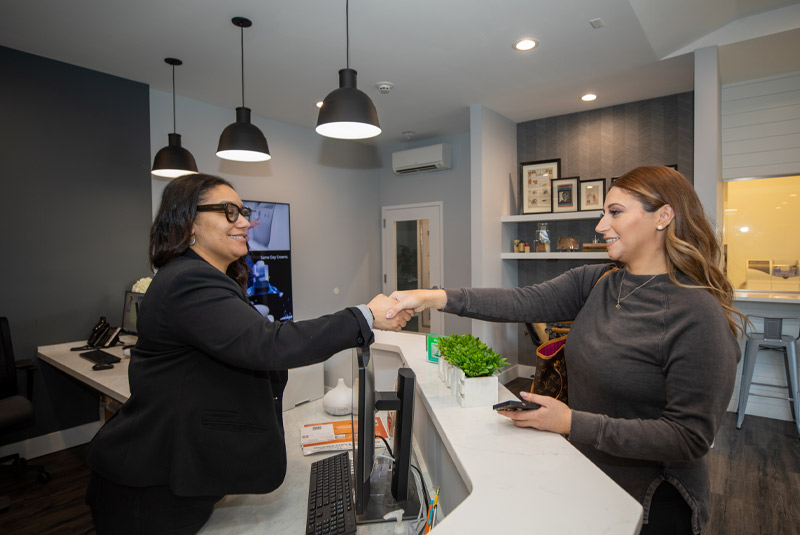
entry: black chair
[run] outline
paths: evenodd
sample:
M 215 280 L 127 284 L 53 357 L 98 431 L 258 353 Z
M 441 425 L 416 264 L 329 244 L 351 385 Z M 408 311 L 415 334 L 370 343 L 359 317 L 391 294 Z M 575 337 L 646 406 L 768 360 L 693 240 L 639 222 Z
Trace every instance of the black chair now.
M 34 420 L 34 412 L 32 402 L 34 365 L 31 360 L 21 361 L 15 361 L 13 351 L 8 321 L 6 317 L 0 317 L 0 434 L 23 428 L 32 424 Z M 36 471 L 38 480 L 43 483 L 48 481 L 52 478 L 43 466 L 30 465 L 26 464 L 26 460 L 16 453 L 0 457 L 0 470 L 16 473 L 23 471 Z M 27 397 L 18 394 L 17 375 L 17 370 L 24 370 L 26 374 Z M 10 498 L 6 496 L 0 496 L 0 512 L 7 510 L 11 504 Z

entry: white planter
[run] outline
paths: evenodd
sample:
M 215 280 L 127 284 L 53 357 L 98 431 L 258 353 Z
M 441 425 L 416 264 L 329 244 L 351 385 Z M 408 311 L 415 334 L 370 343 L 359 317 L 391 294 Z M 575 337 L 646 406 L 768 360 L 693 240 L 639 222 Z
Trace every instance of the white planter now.
M 447 368 L 446 375 L 446 380 L 445 380 L 447 388 L 453 388 L 453 385 L 455 378 L 457 368 L 453 364 L 448 363 L 446 367 Z
M 496 375 L 485 377 L 476 377 L 468 378 L 464 376 L 463 371 L 458 383 L 458 394 L 457 398 L 460 405 L 465 408 L 483 406 L 490 406 L 496 404 L 498 399 L 498 379 Z
M 438 363 L 438 371 L 439 377 L 442 381 L 446 381 L 447 373 L 447 367 L 449 364 L 444 358 L 444 357 L 440 355 Z
M 453 372 L 453 376 L 452 395 L 458 399 L 460 395 L 462 385 L 465 378 L 466 377 L 464 371 L 459 368 L 452 366 Z

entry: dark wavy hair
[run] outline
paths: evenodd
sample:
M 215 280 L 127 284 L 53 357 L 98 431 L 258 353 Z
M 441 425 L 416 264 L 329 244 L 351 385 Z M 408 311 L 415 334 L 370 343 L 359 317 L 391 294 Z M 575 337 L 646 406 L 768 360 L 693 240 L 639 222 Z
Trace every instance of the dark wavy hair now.
M 197 205 L 204 202 L 209 191 L 215 187 L 222 185 L 235 189 L 229 182 L 218 176 L 203 174 L 192 174 L 182 176 L 171 181 L 163 191 L 161 203 L 150 232 L 150 245 L 149 250 L 151 269 L 159 269 L 175 258 L 181 255 L 188 249 L 191 238 L 191 229 L 197 214 Z M 248 273 L 248 267 L 244 256 L 229 265 L 226 274 L 239 284 L 242 288 L 246 288 Z
M 625 173 L 613 183 L 612 188 L 620 188 L 630 193 L 642 204 L 645 211 L 652 213 L 668 203 L 674 211 L 674 220 L 665 230 L 664 248 L 670 280 L 677 285 L 687 286 L 678 282 L 675 273 L 680 272 L 689 278 L 696 287 L 706 290 L 717 298 L 725 311 L 731 331 L 737 336 L 742 332 L 745 318 L 732 304 L 733 288 L 721 270 L 721 250 L 718 238 L 706 217 L 701 203 L 691 183 L 679 171 L 663 166 L 642 166 Z

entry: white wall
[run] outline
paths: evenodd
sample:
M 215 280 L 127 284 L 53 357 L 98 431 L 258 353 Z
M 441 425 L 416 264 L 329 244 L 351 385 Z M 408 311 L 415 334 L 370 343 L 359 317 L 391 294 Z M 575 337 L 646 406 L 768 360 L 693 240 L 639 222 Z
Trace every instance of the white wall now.
M 800 172 L 800 71 L 791 73 L 726 85 L 722 89 L 722 147 L 723 179 L 793 175 Z
M 236 118 L 234 110 L 210 105 L 199 101 L 177 97 L 177 132 L 182 135 L 183 146 L 194 155 L 200 171 L 221 176 L 232 182 L 242 198 L 289 203 L 291 212 L 292 268 L 295 319 L 300 321 L 368 301 L 380 291 L 380 217 L 379 188 L 380 160 L 374 148 L 357 142 L 333 140 L 319 136 L 313 131 L 314 113 L 310 112 L 310 128 L 301 128 L 254 115 L 252 121 L 266 136 L 272 157 L 269 162 L 249 164 L 221 160 L 215 156 L 219 133 Z M 167 143 L 167 134 L 172 131 L 172 94 L 150 89 L 150 115 L 152 156 Z M 349 351 L 343 365 L 347 371 L 328 372 L 329 367 L 338 365 L 338 357 L 326 363 L 326 384 L 333 387 L 337 376 L 350 376 Z M 168 180 L 152 177 L 153 210 L 154 214 Z
M 470 285 L 470 158 L 469 133 L 454 136 L 418 141 L 382 150 L 381 159 L 388 164 L 380 170 L 380 207 L 438 201 L 443 202 L 443 287 L 452 288 L 466 287 Z M 430 145 L 447 142 L 452 148 L 452 168 L 447 170 L 399 176 L 391 171 L 391 158 L 392 152 Z M 464 334 L 471 332 L 471 320 L 445 313 L 443 334 L 459 333 Z
M 517 160 L 516 123 L 485 107 L 474 105 L 470 107 L 470 132 L 471 166 L 470 188 L 471 192 L 471 243 L 472 287 L 509 287 L 517 285 L 516 266 L 509 266 L 500 259 L 502 248 L 502 230 L 500 217 L 512 213 L 512 206 L 516 206 L 515 199 L 518 181 Z M 491 323 L 474 320 L 472 332 L 499 353 L 513 362 L 517 362 L 517 324 Z

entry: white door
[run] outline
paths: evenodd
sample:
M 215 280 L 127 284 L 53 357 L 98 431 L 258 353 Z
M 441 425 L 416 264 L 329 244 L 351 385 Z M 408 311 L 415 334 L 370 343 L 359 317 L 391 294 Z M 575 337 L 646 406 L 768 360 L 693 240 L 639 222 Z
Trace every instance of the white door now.
M 382 207 L 382 218 L 383 293 L 389 295 L 396 290 L 402 290 L 424 288 L 441 288 L 443 283 L 442 210 L 442 202 Z M 423 333 L 443 334 L 443 313 L 433 310 L 415 315 L 404 330 Z

